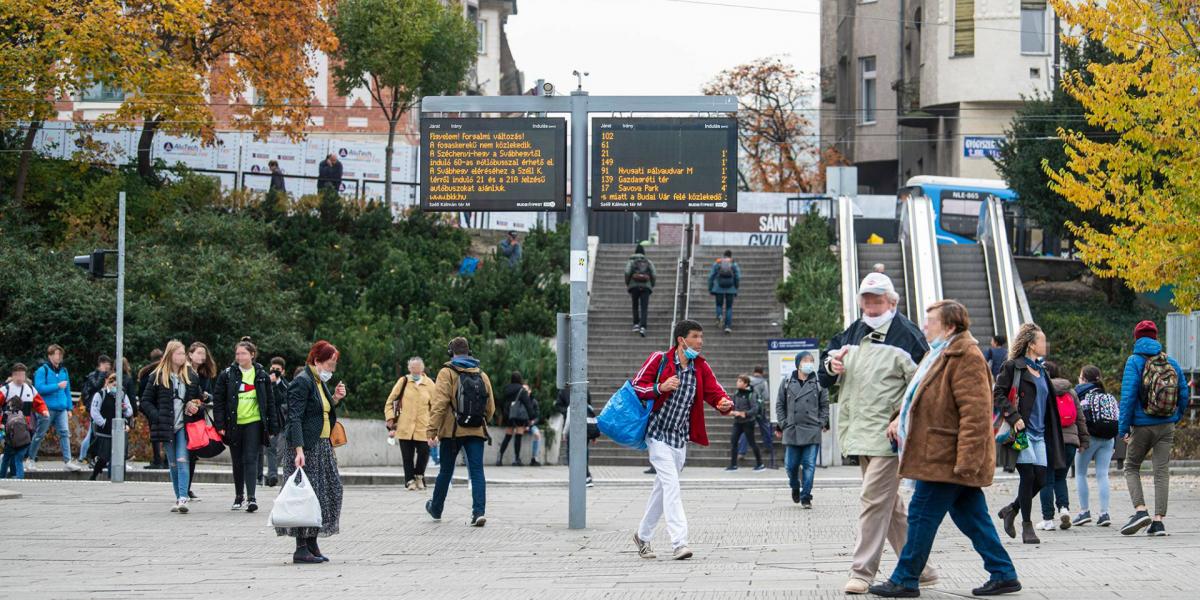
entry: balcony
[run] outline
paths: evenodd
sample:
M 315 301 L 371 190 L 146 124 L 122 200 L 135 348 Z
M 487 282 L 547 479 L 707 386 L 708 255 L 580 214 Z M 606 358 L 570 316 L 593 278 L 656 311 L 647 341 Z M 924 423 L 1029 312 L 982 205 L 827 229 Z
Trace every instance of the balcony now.
M 934 115 L 922 110 L 919 77 L 910 79 L 893 81 L 891 88 L 896 92 L 897 104 L 897 113 L 899 124 L 905 126 L 927 127 Z

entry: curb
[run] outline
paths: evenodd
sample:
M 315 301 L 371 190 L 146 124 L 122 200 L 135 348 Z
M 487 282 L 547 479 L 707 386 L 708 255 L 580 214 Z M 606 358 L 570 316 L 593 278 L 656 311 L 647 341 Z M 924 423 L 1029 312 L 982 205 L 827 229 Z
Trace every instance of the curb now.
M 7 500 L 18 499 L 22 497 L 22 493 L 12 491 L 10 490 L 0 489 L 0 500 Z

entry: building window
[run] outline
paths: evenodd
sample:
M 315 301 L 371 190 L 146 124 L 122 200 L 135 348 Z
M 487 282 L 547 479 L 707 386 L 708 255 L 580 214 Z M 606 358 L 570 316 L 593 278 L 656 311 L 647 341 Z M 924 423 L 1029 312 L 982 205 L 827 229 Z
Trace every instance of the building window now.
M 90 86 L 82 90 L 80 94 L 80 101 L 87 102 L 123 102 L 125 95 L 122 90 L 104 84 L 98 83 Z
M 859 58 L 861 99 L 860 107 L 861 111 L 861 124 L 872 124 L 876 122 L 877 88 L 876 58 L 872 56 Z
M 1021 0 L 1021 52 L 1028 54 L 1045 54 L 1047 50 L 1047 31 L 1048 13 L 1046 0 Z
M 975 0 L 955 0 L 954 29 L 954 47 L 953 56 L 973 56 L 975 45 L 975 15 Z
M 477 54 L 486 54 L 487 42 L 487 21 L 483 20 L 477 20 L 476 22 L 478 31 L 477 40 L 478 45 L 477 50 Z

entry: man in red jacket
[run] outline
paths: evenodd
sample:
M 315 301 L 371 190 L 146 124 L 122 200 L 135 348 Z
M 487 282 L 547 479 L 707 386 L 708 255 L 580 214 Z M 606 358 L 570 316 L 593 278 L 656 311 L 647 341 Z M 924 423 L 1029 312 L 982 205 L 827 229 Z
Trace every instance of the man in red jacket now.
M 703 330 L 699 322 L 684 320 L 676 325 L 673 333 L 676 344 L 667 352 L 655 352 L 644 363 L 633 382 L 633 386 L 640 399 L 653 402 L 653 411 L 648 423 L 646 438 L 650 462 L 656 471 L 655 484 L 638 531 L 633 535 L 640 557 L 649 559 L 656 558 L 649 543 L 661 517 L 665 516 L 674 551 L 673 558 L 677 560 L 690 558 L 694 555 L 687 545 L 687 524 L 679 487 L 679 474 L 685 463 L 687 441 L 708 446 L 702 403 L 713 405 L 721 414 L 730 414 L 733 404 L 700 353 L 703 345 Z

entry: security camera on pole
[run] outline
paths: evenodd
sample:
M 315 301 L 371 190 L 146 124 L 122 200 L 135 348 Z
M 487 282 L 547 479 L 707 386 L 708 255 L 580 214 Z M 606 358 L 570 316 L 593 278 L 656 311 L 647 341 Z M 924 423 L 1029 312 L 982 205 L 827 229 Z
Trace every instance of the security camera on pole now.
M 118 249 L 114 251 L 98 249 L 89 254 L 74 257 L 74 264 L 88 272 L 93 278 L 104 279 L 113 278 L 117 279 L 116 301 L 116 351 L 114 365 L 117 387 L 116 414 L 113 420 L 110 469 L 111 474 L 110 481 L 118 484 L 124 481 L 125 460 L 126 450 L 125 421 L 122 408 L 124 404 L 124 373 L 123 332 L 126 212 L 126 192 L 119 192 L 119 202 Z M 111 274 L 106 271 L 106 255 L 117 254 L 116 274 Z M 90 399 L 81 399 L 86 403 Z

